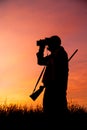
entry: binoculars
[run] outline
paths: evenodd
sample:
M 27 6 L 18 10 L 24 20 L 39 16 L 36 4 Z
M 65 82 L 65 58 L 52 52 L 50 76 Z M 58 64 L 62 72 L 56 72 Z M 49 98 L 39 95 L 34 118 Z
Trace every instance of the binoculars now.
M 49 45 L 49 40 L 50 42 L 49 38 L 44 38 L 46 39 L 41 39 L 37 41 L 37 46 L 44 46 Z
M 56 35 L 49 37 L 44 38 L 46 39 L 41 39 L 37 41 L 37 46 L 44 46 L 48 45 L 49 47 L 50 44 L 55 45 L 53 44 L 57 45 L 60 45 L 61 43 L 61 41 L 60 37 L 59 37 Z

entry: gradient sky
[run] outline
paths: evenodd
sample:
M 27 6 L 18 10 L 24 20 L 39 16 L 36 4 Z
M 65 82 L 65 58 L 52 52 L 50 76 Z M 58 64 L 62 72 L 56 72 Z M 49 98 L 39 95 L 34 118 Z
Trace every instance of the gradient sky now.
M 35 106 L 39 104 L 42 104 L 42 100 L 43 92 L 34 103 L 29 96 L 32 92 L 36 83 L 37 80 L 43 67 L 37 65 L 36 52 L 37 54 L 38 48 L 36 45 L 36 41 L 42 38 L 43 40 L 43 38 L 51 36 L 55 34 L 61 37 L 62 44 L 67 51 L 69 58 L 75 50 L 78 49 L 78 51 L 71 61 L 69 63 L 69 77 L 67 94 L 67 98 L 69 102 L 73 102 L 82 105 L 87 106 L 87 1 L 85 0 L 0 0 L 0 104 L 7 103 L 14 103 L 31 105 Z

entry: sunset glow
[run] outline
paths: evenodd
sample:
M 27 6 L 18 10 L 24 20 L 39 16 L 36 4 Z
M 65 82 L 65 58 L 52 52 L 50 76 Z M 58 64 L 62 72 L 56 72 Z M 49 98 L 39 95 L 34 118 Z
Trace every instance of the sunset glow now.
M 14 103 L 32 105 L 37 106 L 35 105 L 42 104 L 42 102 L 43 92 L 34 103 L 29 96 L 32 92 L 39 76 L 43 66 L 42 67 L 38 65 L 37 64 L 36 54 L 38 50 L 38 48 L 36 45 L 36 41 L 42 38 L 48 37 L 53 35 L 55 34 L 61 37 L 62 43 L 67 52 L 69 57 L 70 57 L 75 50 L 78 49 L 78 51 L 76 54 L 69 63 L 69 76 L 67 96 L 69 102 L 73 101 L 74 102 L 78 104 L 83 105 L 87 107 L 87 2 L 84 0 L 48 0 L 30 0 L 32 1 L 24 0 L 2 0 L 4 1 L 0 1 L 0 104 L 4 104 L 5 102 L 10 103 Z

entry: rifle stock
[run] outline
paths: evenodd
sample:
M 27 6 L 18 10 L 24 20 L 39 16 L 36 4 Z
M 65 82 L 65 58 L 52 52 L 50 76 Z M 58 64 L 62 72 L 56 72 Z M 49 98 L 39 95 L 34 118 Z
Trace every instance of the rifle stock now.
M 30 97 L 33 98 L 31 99 L 35 101 L 37 98 L 42 92 L 45 87 L 43 86 L 39 86 L 41 87 L 30 95 Z

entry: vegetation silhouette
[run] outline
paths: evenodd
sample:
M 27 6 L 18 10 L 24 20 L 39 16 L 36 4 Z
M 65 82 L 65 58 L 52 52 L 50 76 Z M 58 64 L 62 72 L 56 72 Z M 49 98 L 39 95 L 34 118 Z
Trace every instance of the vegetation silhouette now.
M 0 130 L 6 129 L 11 130 L 19 129 L 24 130 L 30 129 L 32 130 L 34 129 L 41 130 L 49 128 L 55 128 L 53 129 L 57 128 L 55 129 L 60 128 L 61 130 L 63 126 L 64 130 L 66 128 L 70 130 L 71 128 L 76 129 L 78 128 L 78 130 L 82 128 L 83 129 L 87 129 L 87 110 L 85 108 L 78 105 L 71 105 L 69 108 L 69 112 L 66 119 L 65 118 L 65 121 L 63 117 L 60 118 L 62 118 L 64 122 L 63 121 L 60 125 L 60 120 L 56 119 L 56 116 L 53 120 L 52 116 L 50 120 L 45 116 L 41 107 L 37 107 L 36 109 L 32 109 L 32 108 L 29 109 L 25 106 L 12 105 L 7 106 L 3 105 L 5 106 L 0 106 Z M 54 122 L 55 121 L 57 122 Z

